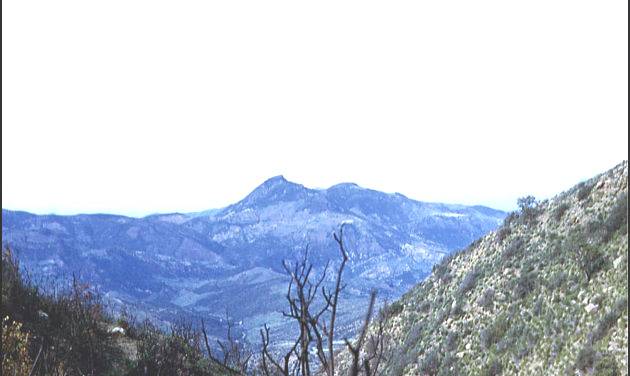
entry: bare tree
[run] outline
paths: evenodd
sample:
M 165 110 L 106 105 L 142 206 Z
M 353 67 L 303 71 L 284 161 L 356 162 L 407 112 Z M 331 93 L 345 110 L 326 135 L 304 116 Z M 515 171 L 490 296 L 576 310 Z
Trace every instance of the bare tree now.
M 275 360 L 269 349 L 269 329 L 266 325 L 261 331 L 262 343 L 262 371 L 267 376 L 278 374 L 285 376 L 293 375 L 310 376 L 314 370 L 312 357 L 309 350 L 313 345 L 319 365 L 318 371 L 328 376 L 334 376 L 336 372 L 336 352 L 334 348 L 335 333 L 340 294 L 347 287 L 342 281 L 344 269 L 349 258 L 343 239 L 344 223 L 337 233 L 332 234 L 340 250 L 341 262 L 335 272 L 332 288 L 327 288 L 323 284 L 331 263 L 326 264 L 320 276 L 312 282 L 313 266 L 308 260 L 308 247 L 301 259 L 295 263 L 283 262 L 284 270 L 291 276 L 286 296 L 290 312 L 283 312 L 284 316 L 297 321 L 299 328 L 299 333 L 293 345 L 282 357 L 282 361 Z M 382 322 L 377 332 L 369 337 L 370 348 L 360 365 L 360 362 L 376 300 L 376 292 L 372 292 L 368 309 L 358 340 L 353 344 L 347 339 L 344 339 L 353 359 L 350 374 L 356 376 L 362 371 L 369 376 L 376 375 L 383 358 L 383 329 Z M 319 295 L 323 300 L 315 300 Z
M 217 343 L 222 353 L 220 357 L 214 355 L 209 343 L 205 322 L 201 319 L 201 329 L 208 358 L 214 363 L 220 366 L 226 373 L 234 375 L 243 375 L 247 374 L 250 360 L 253 354 L 249 350 L 246 345 L 238 341 L 232 334 L 233 328 L 233 323 L 230 318 L 228 312 L 226 311 L 227 334 L 226 341 L 217 340 Z

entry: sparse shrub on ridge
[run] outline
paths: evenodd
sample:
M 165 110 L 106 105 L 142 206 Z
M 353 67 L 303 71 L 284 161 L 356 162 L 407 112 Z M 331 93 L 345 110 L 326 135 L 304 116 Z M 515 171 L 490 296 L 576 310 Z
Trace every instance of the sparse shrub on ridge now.
M 473 289 L 475 286 L 480 273 L 477 269 L 472 270 L 466 274 L 459 286 L 458 293 L 461 295 L 465 294 L 469 291 Z
M 578 184 L 577 189 L 577 197 L 579 201 L 583 201 L 586 200 L 589 196 L 594 186 L 592 183 L 582 182 Z
M 503 366 L 501 362 L 496 358 L 495 357 L 491 357 L 488 361 L 481 373 L 484 376 L 498 376 L 502 374 L 503 370 Z
M 29 350 L 30 334 L 23 330 L 21 323 L 14 321 L 5 316 L 2 320 L 2 335 L 1 350 L 2 366 L 1 370 L 3 375 L 27 375 L 32 367 L 32 361 L 29 354 Z
M 579 370 L 583 371 L 587 369 L 592 367 L 595 362 L 596 356 L 597 356 L 596 352 L 590 344 L 587 344 L 579 351 L 576 358 L 575 367 Z
M 623 192 L 617 199 L 613 205 L 604 224 L 605 230 L 603 241 L 609 241 L 617 230 L 621 230 L 621 232 L 627 232 L 628 218 L 628 201 L 627 192 Z
M 420 367 L 420 371 L 421 371 L 426 375 L 433 376 L 437 375 L 441 364 L 441 360 L 438 352 L 434 349 L 430 351 L 426 355 L 421 363 Z
M 535 197 L 530 195 L 525 197 L 520 198 L 517 200 L 517 204 L 520 210 L 520 218 L 525 225 L 531 225 L 535 223 L 540 212 L 539 208 L 539 204 L 535 198 Z
M 481 297 L 477 300 L 478 305 L 484 308 L 488 309 L 492 308 L 494 302 L 495 294 L 495 290 L 492 288 L 487 288 L 483 293 Z
M 614 309 L 608 311 L 602 316 L 589 336 L 589 340 L 593 343 L 597 342 L 606 336 L 611 328 L 615 325 L 621 313 L 617 311 L 613 308 Z
M 481 331 L 480 339 L 482 346 L 487 349 L 502 339 L 509 327 L 509 321 L 506 314 L 502 313 L 497 317 L 493 323 Z
M 595 361 L 594 366 L 594 375 L 601 376 L 620 376 L 621 374 L 619 367 L 614 357 L 608 354 L 604 354 Z
M 554 218 L 556 221 L 560 221 L 564 216 L 566 212 L 570 207 L 571 206 L 567 203 L 565 202 L 561 204 L 554 210 L 553 214 Z

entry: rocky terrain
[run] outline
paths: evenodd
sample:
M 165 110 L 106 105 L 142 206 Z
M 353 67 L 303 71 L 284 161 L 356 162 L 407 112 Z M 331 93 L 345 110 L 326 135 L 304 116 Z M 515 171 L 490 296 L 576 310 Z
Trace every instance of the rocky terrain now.
M 386 375 L 502 375 L 514 374 L 547 375 L 628 375 L 628 239 L 627 216 L 628 165 L 626 161 L 611 170 L 582 183 L 550 200 L 538 202 L 531 199 L 520 201 L 521 211 L 507 216 L 504 225 L 436 265 L 428 278 L 413 288 L 386 310 L 388 320 L 385 327 L 387 361 L 382 370 Z
M 284 297 L 288 280 L 281 264 L 282 260 L 295 258 L 308 247 L 309 257 L 320 271 L 325 261 L 339 262 L 339 253 L 331 234 L 343 222 L 348 223 L 346 235 L 350 259 L 343 279 L 348 285 L 339 319 L 340 333 L 351 334 L 367 302 L 369 290 L 377 288 L 381 299 L 396 299 L 430 272 L 433 265 L 445 256 L 495 228 L 502 222 L 506 213 L 485 207 L 425 203 L 409 199 L 400 194 L 388 194 L 363 188 L 349 183 L 336 185 L 327 189 L 310 189 L 277 176 L 268 180 L 239 202 L 222 209 L 186 214 L 161 214 L 138 218 L 110 215 L 38 215 L 2 209 L 2 236 L 38 284 L 43 287 L 68 282 L 72 274 L 91 284 L 114 310 L 126 309 L 140 320 L 146 317 L 167 327 L 177 317 L 183 316 L 193 320 L 205 319 L 213 336 L 224 337 L 226 311 L 241 333 L 254 342 L 259 340 L 258 329 L 268 322 L 277 342 L 293 330 L 279 312 L 286 308 Z

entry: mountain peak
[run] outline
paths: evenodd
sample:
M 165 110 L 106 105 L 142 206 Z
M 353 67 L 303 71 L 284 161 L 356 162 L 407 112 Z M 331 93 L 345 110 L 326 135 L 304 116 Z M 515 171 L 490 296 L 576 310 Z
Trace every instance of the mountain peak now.
M 265 206 L 276 202 L 285 201 L 291 201 L 305 194 L 309 190 L 302 185 L 288 181 L 283 175 L 277 175 L 266 180 L 256 188 L 244 199 L 240 203 L 250 207 L 250 205 Z

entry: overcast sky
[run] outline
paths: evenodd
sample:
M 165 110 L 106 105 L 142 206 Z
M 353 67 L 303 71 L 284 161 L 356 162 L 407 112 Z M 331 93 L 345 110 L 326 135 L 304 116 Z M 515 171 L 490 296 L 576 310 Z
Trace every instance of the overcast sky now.
M 2 1 L 2 207 L 41 213 L 115 213 L 135 216 L 158 212 L 195 211 L 224 206 L 239 200 L 267 178 L 278 174 L 309 187 L 326 187 L 343 181 L 374 189 L 402 193 L 417 200 L 484 205 L 502 209 L 513 209 L 517 198 L 529 194 L 547 198 L 621 162 L 628 154 L 628 1 L 331 1 L 302 2 L 290 1 L 10 1 Z

